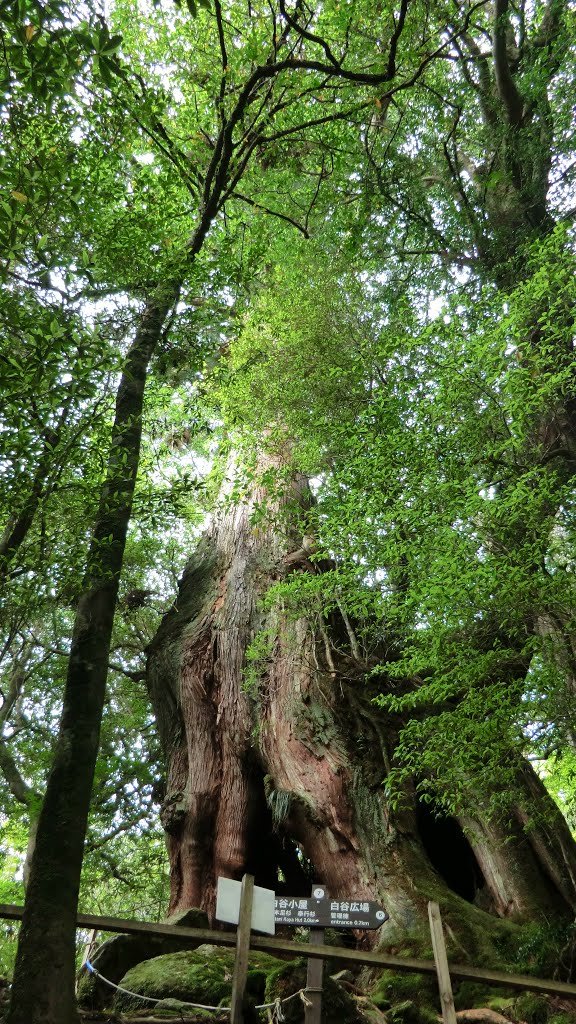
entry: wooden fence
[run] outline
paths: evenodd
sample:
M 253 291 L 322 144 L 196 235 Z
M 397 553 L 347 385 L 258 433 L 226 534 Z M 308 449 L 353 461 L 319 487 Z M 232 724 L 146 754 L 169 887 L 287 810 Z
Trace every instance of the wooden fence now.
M 478 981 L 515 990 L 524 990 L 576 1000 L 576 984 L 498 971 L 492 971 L 461 964 L 448 963 L 439 908 L 437 904 L 429 903 L 429 916 L 434 956 L 434 961 L 394 956 L 385 953 L 349 949 L 312 942 L 306 946 L 291 940 L 260 935 L 250 931 L 251 890 L 254 880 L 245 875 L 240 918 L 237 931 L 218 931 L 84 914 L 77 914 L 77 927 L 92 930 L 173 938 L 187 940 L 196 945 L 206 943 L 236 948 L 237 955 L 233 983 L 232 1024 L 241 1024 L 245 977 L 249 949 L 286 954 L 301 958 L 304 954 L 310 961 L 331 959 L 350 964 L 389 969 L 400 972 L 413 972 L 437 976 L 444 1024 L 455 1024 L 456 1020 L 452 995 L 451 979 Z M 22 906 L 0 904 L 0 919 L 21 920 L 23 912 Z M 307 1012 L 307 1024 L 320 1024 L 320 1003 L 313 1000 L 314 1017 Z

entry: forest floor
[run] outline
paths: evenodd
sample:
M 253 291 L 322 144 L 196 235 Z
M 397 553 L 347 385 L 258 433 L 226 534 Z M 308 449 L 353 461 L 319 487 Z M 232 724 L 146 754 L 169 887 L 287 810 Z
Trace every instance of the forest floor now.
M 163 1015 L 151 1015 L 146 1011 L 141 1014 L 136 1013 L 128 1015 L 111 1012 L 81 1011 L 80 1015 L 84 1024 L 165 1024 L 169 1021 L 176 1021 L 180 1024 L 206 1024 L 207 1019 L 206 1014 L 182 1016 L 173 1012 L 166 1011 Z M 230 1018 L 229 1012 L 211 1016 L 212 1024 L 229 1024 Z

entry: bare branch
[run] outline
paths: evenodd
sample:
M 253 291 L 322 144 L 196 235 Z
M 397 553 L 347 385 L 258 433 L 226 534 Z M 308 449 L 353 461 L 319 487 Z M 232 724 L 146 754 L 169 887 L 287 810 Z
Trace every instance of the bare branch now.
M 478 83 L 475 82 L 467 68 L 465 56 L 460 46 L 459 40 L 455 40 L 455 47 L 462 57 L 461 67 L 466 80 L 478 93 L 484 118 L 487 124 L 492 125 L 496 124 L 497 118 L 494 108 L 494 99 L 493 88 L 488 59 L 481 51 L 473 37 L 467 32 L 461 34 L 461 39 L 471 57 L 478 74 Z
M 278 218 L 288 223 L 297 229 L 306 238 L 310 238 L 309 233 L 306 227 L 301 225 L 289 216 L 269 208 L 237 191 L 230 192 L 232 193 L 227 193 L 227 197 L 237 198 L 250 206 L 267 214 Z M 142 674 L 145 678 L 145 673 Z
M 67 421 L 72 401 L 71 392 L 64 402 L 55 429 L 45 427 L 42 438 L 43 448 L 27 495 L 20 510 L 16 513 L 6 527 L 0 540 L 0 578 L 6 578 L 10 573 L 10 563 L 23 543 L 31 527 L 37 510 L 46 492 L 47 484 L 52 472 L 56 448 L 60 444 L 62 433 Z
M 288 14 L 284 0 L 280 0 L 280 11 L 287 24 L 302 38 L 318 45 L 323 49 L 330 64 L 335 68 L 341 68 L 341 62 L 336 58 L 327 42 L 319 36 L 311 32 L 299 24 L 295 18 Z
M 125 819 L 108 833 L 96 840 L 87 843 L 85 847 L 85 852 L 93 852 L 100 849 L 113 839 L 145 821 L 146 813 L 151 810 L 152 803 L 150 801 L 146 807 L 138 811 L 138 813 Z
M 390 43 L 388 63 L 388 75 L 390 80 L 396 75 L 396 59 L 398 43 L 404 27 L 408 6 L 410 0 L 402 0 L 398 19 L 395 26 L 395 30 L 391 38 Z
M 333 122 L 350 119 L 354 115 L 373 106 L 372 101 L 365 101 L 349 107 L 345 110 L 318 118 L 305 121 L 298 125 L 293 127 L 281 130 L 270 135 L 259 135 L 259 141 L 262 144 L 271 143 L 303 131 L 310 128 Z
M 28 807 L 32 801 L 40 799 L 38 795 L 22 776 L 15 760 L 9 749 L 5 739 L 0 736 L 0 768 L 12 796 L 20 803 Z M 9 688 L 0 711 L 0 726 L 4 726 L 20 695 L 24 676 L 24 669 L 21 658 L 17 658 L 14 664 L 10 676 Z
M 142 682 L 146 677 L 146 672 L 143 670 L 128 670 L 118 663 L 109 661 L 109 668 L 118 673 L 123 675 L 136 682 Z
M 223 104 L 226 88 L 226 78 L 228 67 L 228 58 L 225 39 L 223 23 L 222 10 L 220 0 L 215 0 L 215 11 L 222 66 L 222 73 L 220 85 L 218 108 L 222 120 L 224 120 L 224 109 Z

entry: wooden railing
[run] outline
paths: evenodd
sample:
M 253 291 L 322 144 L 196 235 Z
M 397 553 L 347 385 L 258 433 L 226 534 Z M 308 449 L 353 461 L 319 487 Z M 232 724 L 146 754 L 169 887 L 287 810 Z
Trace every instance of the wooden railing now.
M 386 953 L 350 949 L 322 944 L 301 944 L 288 939 L 264 936 L 249 931 L 249 916 L 241 919 L 238 931 L 223 931 L 185 927 L 85 914 L 77 914 L 77 927 L 100 931 L 174 938 L 196 944 L 204 943 L 276 953 L 289 954 L 295 957 L 305 956 L 311 960 L 328 958 L 351 964 L 389 969 L 400 972 L 413 972 L 437 976 L 445 1024 L 454 1024 L 455 1020 L 450 979 L 471 980 L 516 990 L 526 990 L 576 1000 L 576 984 L 487 969 L 447 962 L 440 912 L 437 904 L 429 904 L 429 914 L 435 961 L 394 956 Z M 24 908 L 17 905 L 0 904 L 0 919 L 21 920 Z M 235 990 L 236 1007 L 232 1012 L 232 1020 L 241 1021 L 242 984 L 237 984 Z

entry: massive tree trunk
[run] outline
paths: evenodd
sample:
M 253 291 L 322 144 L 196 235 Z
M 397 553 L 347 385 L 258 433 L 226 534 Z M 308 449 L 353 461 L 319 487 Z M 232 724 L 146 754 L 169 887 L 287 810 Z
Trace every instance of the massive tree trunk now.
M 384 783 L 393 759 L 398 724 L 374 707 L 362 675 L 352 627 L 346 616 L 325 621 L 294 617 L 279 605 L 265 612 L 259 602 L 270 586 L 290 572 L 315 572 L 300 538 L 291 531 L 288 509 L 309 500 L 305 481 L 300 478 L 264 522 L 253 514 L 267 497 L 260 485 L 239 505 L 225 501 L 186 567 L 175 606 L 166 616 L 150 650 L 148 678 L 166 759 L 167 781 L 162 819 L 167 835 L 171 874 L 171 911 L 198 905 L 213 915 L 217 877 L 253 872 L 258 883 L 298 895 L 307 894 L 311 873 L 337 898 L 381 899 L 392 918 L 381 928 L 380 943 L 402 943 L 424 935 L 427 899 L 438 899 L 455 936 L 465 935 L 469 954 L 481 958 L 484 933 L 504 927 L 499 918 L 526 919 L 546 912 L 568 917 L 576 907 L 576 850 L 569 831 L 528 765 L 520 765 L 517 784 L 523 798 L 535 792 L 541 811 L 544 805 L 553 827 L 536 826 L 525 832 L 521 810 L 508 826 L 492 821 L 437 821 L 408 789 L 400 809 L 391 808 Z M 246 664 L 246 648 L 257 635 L 259 660 Z

